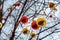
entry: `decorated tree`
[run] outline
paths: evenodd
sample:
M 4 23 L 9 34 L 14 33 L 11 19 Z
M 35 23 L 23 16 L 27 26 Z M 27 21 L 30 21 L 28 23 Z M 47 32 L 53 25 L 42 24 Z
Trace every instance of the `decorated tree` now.
M 60 33 L 60 7 L 59 9 L 60 5 L 60 1 L 56 0 L 0 0 L 0 40 L 60 40 L 60 35 L 59 37 Z

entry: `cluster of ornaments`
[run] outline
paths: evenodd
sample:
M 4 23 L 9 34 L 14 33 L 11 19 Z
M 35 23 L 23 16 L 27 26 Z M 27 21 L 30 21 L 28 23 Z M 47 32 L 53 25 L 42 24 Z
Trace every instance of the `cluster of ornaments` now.
M 34 32 L 30 33 L 30 32 L 29 28 L 27 27 L 22 29 L 22 33 L 25 35 L 29 35 L 30 34 L 31 38 L 34 38 L 38 35 Z
M 35 30 L 37 30 L 41 28 L 46 26 L 47 22 L 46 18 L 42 17 L 40 17 L 35 20 L 33 20 L 31 24 L 30 24 L 32 29 Z M 33 38 L 34 38 L 38 35 L 34 32 L 29 33 L 31 32 L 30 31 L 27 27 L 25 28 L 23 28 L 22 31 L 23 34 L 31 34 L 29 35 Z M 49 4 L 49 8 L 52 10 L 57 11 L 57 9 L 55 3 L 51 2 L 47 3 Z M 22 16 L 20 20 L 20 22 L 22 22 L 24 24 L 28 23 L 28 17 L 26 16 Z M 51 18 L 54 16 L 52 14 L 48 16 Z
M 38 30 L 39 28 L 47 26 L 46 25 L 46 19 L 44 17 L 41 17 L 37 18 L 37 20 L 33 20 L 31 24 L 30 24 L 32 29 L 34 30 Z M 34 32 L 30 33 L 30 29 L 27 27 L 25 28 L 24 29 L 23 27 L 22 32 L 24 35 L 29 34 L 31 34 L 29 35 L 33 38 L 35 38 L 37 34 Z M 23 16 L 21 17 L 19 22 L 21 22 L 23 24 L 27 24 L 28 22 L 28 17 L 27 16 Z
M 32 29 L 35 30 L 37 30 L 41 28 L 46 26 L 47 22 L 46 18 L 42 17 L 40 17 L 35 20 L 33 20 L 31 24 L 30 24 Z M 34 32 L 30 33 L 30 30 L 27 28 L 23 28 L 22 33 L 25 34 L 30 34 L 31 37 L 34 38 L 38 35 Z M 28 17 L 26 16 L 22 16 L 20 20 L 20 23 L 21 21 L 23 25 L 24 24 L 28 23 Z M 55 3 L 51 2 L 47 3 L 49 4 L 49 8 L 52 10 L 57 11 L 57 9 L 55 5 Z M 51 18 L 54 16 L 52 14 L 48 16 Z
M 46 26 L 46 18 L 42 17 L 41 17 L 37 18 L 37 19 L 32 21 L 31 26 L 32 29 L 34 30 L 38 30 L 38 29 Z M 30 30 L 26 27 L 27 28 L 23 28 L 22 31 L 22 32 L 24 35 L 29 34 L 30 34 L 32 38 L 35 38 L 37 34 L 34 32 L 30 33 Z M 28 23 L 28 19 L 30 19 L 26 16 L 22 16 L 19 21 L 18 24 L 21 22 L 23 24 L 27 24 Z M 57 9 L 55 5 L 55 3 L 51 2 L 48 3 L 50 9 L 56 11 L 57 11 Z M 20 6 L 20 2 L 18 2 L 14 4 L 15 7 Z M 11 5 L 8 10 L 10 11 L 14 9 L 13 5 L 12 7 Z M 0 23 L 0 29 L 2 27 L 2 23 Z M 48 16 L 52 18 L 52 15 Z M 0 11 L 1 13 L 1 9 L 0 7 Z
M 44 17 L 40 17 L 38 18 L 37 19 L 37 20 L 32 21 L 31 26 L 34 30 L 36 30 L 42 27 L 46 26 L 46 19 Z M 22 16 L 20 19 L 20 23 L 21 21 L 23 25 L 24 24 L 28 23 L 28 17 L 27 16 Z
M 42 17 L 40 17 L 35 20 L 33 20 L 31 24 L 30 24 L 32 29 L 34 30 L 38 30 L 38 29 L 46 26 L 46 18 Z M 36 37 L 36 33 L 34 32 L 30 33 L 30 30 L 26 27 L 27 28 L 23 28 L 22 31 L 22 32 L 24 35 L 29 34 L 30 34 L 32 38 L 35 38 Z M 23 24 L 27 24 L 28 22 L 28 17 L 26 16 L 22 16 L 20 19 L 19 24 L 21 22 Z M 49 8 L 52 10 L 57 11 L 57 10 L 54 3 L 50 2 L 49 3 Z M 48 16 L 51 18 L 52 18 L 52 15 Z M 19 3 L 18 5 L 16 4 L 15 6 L 19 6 Z

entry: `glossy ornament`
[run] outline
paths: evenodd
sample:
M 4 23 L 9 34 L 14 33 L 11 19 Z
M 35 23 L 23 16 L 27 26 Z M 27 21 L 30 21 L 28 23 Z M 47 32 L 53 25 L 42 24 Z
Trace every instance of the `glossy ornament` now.
M 22 16 L 20 20 L 23 24 L 29 23 L 28 22 L 28 17 L 26 16 Z
M 0 28 L 2 28 L 2 23 L 0 21 Z
M 43 17 L 39 17 L 41 18 L 38 18 L 36 22 L 37 22 L 37 25 L 41 26 L 41 27 L 46 25 L 46 19 Z
M 31 24 L 32 29 L 37 30 L 39 29 L 39 27 L 36 22 L 37 21 L 33 21 Z
M 55 3 L 51 2 L 49 2 L 49 8 L 53 8 L 55 5 Z
M 8 11 L 10 11 L 14 9 L 13 5 L 12 7 L 11 5 L 8 9 Z
M 17 2 L 13 5 L 16 6 L 20 6 L 20 2 Z
M 25 35 L 30 33 L 30 31 L 27 27 L 22 29 L 22 33 Z
M 55 3 L 51 2 L 49 2 L 49 8 L 52 10 L 57 11 L 57 9 L 55 5 Z
M 32 32 L 31 35 L 32 38 L 35 38 L 37 36 L 35 32 Z

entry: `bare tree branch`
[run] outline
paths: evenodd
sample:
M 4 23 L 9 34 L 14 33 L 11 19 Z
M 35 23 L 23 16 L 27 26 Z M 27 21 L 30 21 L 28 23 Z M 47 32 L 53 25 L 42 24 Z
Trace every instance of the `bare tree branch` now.
M 16 22 L 15 21 L 15 26 L 13 30 L 12 35 L 10 38 L 10 40 L 14 40 L 15 33 L 16 27 L 17 29 L 18 24 L 16 24 L 18 21 L 20 17 L 21 16 L 25 6 L 27 2 L 27 0 L 25 0 L 25 2 L 22 9 Z

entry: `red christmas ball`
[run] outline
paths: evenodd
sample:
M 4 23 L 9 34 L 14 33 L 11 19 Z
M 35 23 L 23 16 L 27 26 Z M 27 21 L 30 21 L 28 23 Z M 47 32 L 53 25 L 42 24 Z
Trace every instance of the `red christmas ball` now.
M 32 29 L 36 30 L 40 28 L 39 27 L 36 23 L 36 21 L 33 21 L 31 24 Z
M 20 2 L 17 2 L 13 5 L 17 6 L 20 6 Z
M 23 24 L 29 23 L 28 22 L 28 17 L 26 16 L 22 16 L 20 20 Z

